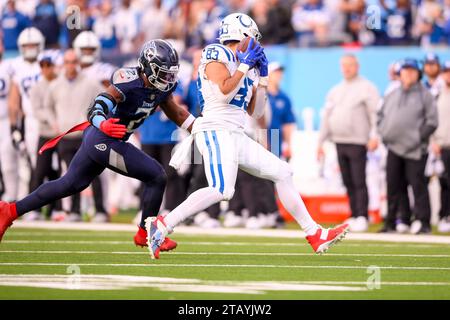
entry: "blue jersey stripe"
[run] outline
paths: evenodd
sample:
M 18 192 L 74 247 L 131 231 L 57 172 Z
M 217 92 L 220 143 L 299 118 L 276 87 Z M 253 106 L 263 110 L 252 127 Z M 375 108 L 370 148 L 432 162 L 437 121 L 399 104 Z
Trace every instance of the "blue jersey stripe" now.
M 225 53 L 228 59 L 228 61 L 230 61 L 231 63 L 232 59 L 232 58 L 229 51 L 224 46 L 218 45 L 214 45 L 214 47 L 221 48 Z
M 233 62 L 236 62 L 235 56 L 232 50 L 229 48 L 225 46 L 223 47 L 225 48 L 229 51 L 232 58 Z
M 203 96 L 201 89 L 202 89 L 202 84 L 200 79 L 200 75 L 199 74 L 197 81 L 198 97 L 200 108 L 200 112 L 202 112 L 204 107 L 205 102 Z
M 213 162 L 212 155 L 212 151 L 209 139 L 206 131 L 204 131 L 204 133 L 206 144 L 208 148 L 209 158 L 210 166 L 210 170 L 213 182 L 213 186 L 211 187 L 215 187 L 216 185 L 216 178 L 215 178 Z
M 224 190 L 224 181 L 222 167 L 221 155 L 219 146 L 217 136 L 215 131 L 212 131 L 212 136 L 215 144 L 217 157 L 218 164 L 218 168 L 220 183 L 219 190 L 222 194 Z

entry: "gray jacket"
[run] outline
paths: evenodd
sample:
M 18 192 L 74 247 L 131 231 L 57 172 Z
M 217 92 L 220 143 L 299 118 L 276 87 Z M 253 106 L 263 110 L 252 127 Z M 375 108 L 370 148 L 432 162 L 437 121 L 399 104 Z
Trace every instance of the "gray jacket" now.
M 401 86 L 395 89 L 386 96 L 378 113 L 378 129 L 382 140 L 389 150 L 400 156 L 410 159 L 419 160 L 427 151 L 428 142 L 431 135 L 436 129 L 438 125 L 438 117 L 435 99 L 421 83 L 417 83 L 407 90 Z

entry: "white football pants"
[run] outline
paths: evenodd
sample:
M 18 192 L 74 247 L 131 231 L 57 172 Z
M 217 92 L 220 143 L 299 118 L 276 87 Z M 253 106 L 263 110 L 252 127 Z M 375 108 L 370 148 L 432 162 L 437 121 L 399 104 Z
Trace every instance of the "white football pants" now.
M 186 218 L 207 208 L 213 204 L 223 200 L 229 200 L 233 197 L 238 168 L 254 176 L 274 181 L 281 203 L 290 212 L 307 234 L 314 234 L 317 229 L 317 225 L 310 216 L 292 181 L 292 171 L 289 164 L 281 160 L 257 142 L 253 140 L 244 133 L 220 130 L 212 130 L 195 133 L 194 140 L 203 159 L 205 171 L 209 186 L 198 190 L 193 193 L 181 204 L 165 217 L 165 222 L 170 230 Z

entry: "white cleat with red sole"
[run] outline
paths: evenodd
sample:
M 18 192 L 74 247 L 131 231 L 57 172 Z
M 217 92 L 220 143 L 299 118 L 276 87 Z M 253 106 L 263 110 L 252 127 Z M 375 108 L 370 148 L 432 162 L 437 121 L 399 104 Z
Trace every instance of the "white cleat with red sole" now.
M 322 254 L 326 252 L 329 248 L 340 241 L 345 237 L 348 232 L 349 228 L 349 224 L 343 224 L 334 228 L 326 229 L 319 227 L 315 234 L 307 237 L 306 238 L 315 252 L 318 254 Z

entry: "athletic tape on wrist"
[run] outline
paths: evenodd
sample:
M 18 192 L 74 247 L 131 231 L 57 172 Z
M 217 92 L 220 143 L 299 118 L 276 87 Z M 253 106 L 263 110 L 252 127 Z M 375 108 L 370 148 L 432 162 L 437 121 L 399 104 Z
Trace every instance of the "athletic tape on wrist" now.
M 180 127 L 183 129 L 187 130 L 191 124 L 195 121 L 196 118 L 195 118 L 191 113 L 188 117 L 183 123 Z
M 268 86 L 268 76 L 264 76 L 266 77 L 260 77 L 259 81 L 259 85 L 264 86 Z
M 247 73 L 250 67 L 249 65 L 242 63 L 241 63 L 238 68 L 237 70 L 245 74 Z

